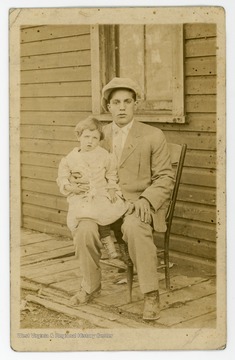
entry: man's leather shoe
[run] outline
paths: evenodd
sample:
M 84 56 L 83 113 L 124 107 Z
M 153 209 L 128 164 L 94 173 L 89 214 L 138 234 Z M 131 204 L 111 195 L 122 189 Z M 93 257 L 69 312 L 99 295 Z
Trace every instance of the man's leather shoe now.
M 160 318 L 160 308 L 159 291 L 152 291 L 154 292 L 145 293 L 144 296 L 144 304 L 143 319 L 146 320 L 156 320 Z
M 70 304 L 71 306 L 82 305 L 86 304 L 91 301 L 95 298 L 99 296 L 101 291 L 101 287 L 100 285 L 97 289 L 90 294 L 86 293 L 86 291 L 81 287 L 79 291 L 70 299 Z

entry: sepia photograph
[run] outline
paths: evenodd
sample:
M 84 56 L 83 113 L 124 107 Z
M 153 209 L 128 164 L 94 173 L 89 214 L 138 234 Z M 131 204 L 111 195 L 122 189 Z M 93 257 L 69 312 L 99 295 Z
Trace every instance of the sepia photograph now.
M 10 43 L 10 142 L 11 200 L 11 347 L 18 351 L 127 350 L 224 349 L 226 345 L 225 137 L 225 15 L 222 7 L 201 7 L 87 8 L 65 8 L 11 9 L 9 15 Z

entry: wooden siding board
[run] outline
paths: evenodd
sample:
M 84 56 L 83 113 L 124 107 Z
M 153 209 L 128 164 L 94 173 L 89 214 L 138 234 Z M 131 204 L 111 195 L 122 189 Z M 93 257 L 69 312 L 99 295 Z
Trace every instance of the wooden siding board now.
M 182 174 L 181 181 L 182 184 L 187 184 L 203 186 L 216 187 L 216 171 L 211 169 L 193 168 L 189 168 L 185 167 Z
M 54 195 L 58 197 L 62 197 L 62 196 L 59 191 L 59 189 L 55 181 L 52 181 L 37 179 L 26 178 L 22 177 L 22 190 L 40 193 L 45 195 L 46 196 L 48 195 L 46 194 L 53 195 Z
M 202 150 L 215 150 L 216 148 L 216 134 L 211 133 L 191 132 L 181 131 L 177 132 L 171 131 L 165 131 L 165 135 L 168 142 L 170 142 L 180 144 L 185 143 L 187 144 L 189 149 Z
M 56 68 L 65 67 L 78 66 L 91 65 L 91 54 L 89 50 L 80 51 L 78 50 L 71 52 L 58 54 L 53 54 L 29 56 L 21 58 L 21 70 L 28 70 L 43 69 Z
M 52 39 L 61 38 L 72 36 L 76 36 L 80 35 L 89 34 L 90 32 L 90 26 L 88 25 L 45 25 L 43 26 L 37 26 L 30 28 L 25 28 L 21 30 L 21 42 L 24 43 L 35 41 Z
M 22 125 L 21 128 L 21 137 L 23 138 L 42 139 L 63 140 L 67 140 L 76 141 L 75 128 L 76 127 L 70 126 L 50 126 L 26 125 Z
M 181 253 L 176 251 L 170 250 L 170 260 L 177 265 L 178 264 L 183 265 L 187 265 L 187 267 L 190 263 L 199 268 L 202 266 L 210 272 L 215 273 L 216 263 L 217 262 L 213 259 L 203 258 L 196 256 L 192 255 L 194 254 L 189 254 Z
M 32 70 L 22 71 L 21 74 L 21 84 L 46 83 L 59 83 L 63 81 L 65 82 L 72 81 L 86 81 L 91 80 L 91 69 L 90 64 L 86 66 L 61 68 L 49 69 Z
M 21 30 L 33 28 L 37 27 L 41 27 L 45 25 L 21 25 L 20 28 Z
M 75 126 L 79 121 L 85 119 L 89 114 L 90 116 L 90 112 L 79 112 L 81 111 L 74 112 L 70 111 L 69 113 L 65 112 L 57 112 L 59 111 L 51 112 L 38 112 L 28 111 L 26 112 L 22 111 L 21 114 L 21 124 L 47 125 L 60 126 Z
M 86 96 L 91 97 L 91 81 L 83 81 L 79 82 L 72 82 L 56 83 L 50 84 L 52 83 L 36 84 L 26 84 L 21 86 L 21 97 L 23 98 L 28 97 L 32 98 L 43 97 L 48 97 L 53 96 L 57 97 L 80 96 Z
M 186 58 L 185 63 L 185 75 L 188 76 L 209 76 L 216 75 L 216 68 L 217 66 L 216 61 L 216 57 L 212 56 L 210 57 L 190 58 Z
M 21 164 L 31 165 L 48 167 L 51 168 L 58 168 L 59 163 L 62 157 L 61 155 L 47 154 L 36 153 L 28 152 L 23 152 L 21 155 Z
M 184 33 L 185 39 L 198 38 L 196 39 L 203 38 L 212 37 L 216 36 L 217 30 L 216 24 L 210 23 L 195 23 L 193 24 L 185 24 L 184 27 Z
M 41 166 L 22 165 L 21 167 L 21 171 L 22 177 L 33 178 L 39 179 L 43 180 L 56 181 L 57 176 L 58 172 L 57 169 L 53 168 L 49 168 Z
M 87 97 L 54 97 L 48 98 L 50 97 L 40 98 L 21 98 L 21 110 L 26 111 L 59 111 L 57 110 L 66 111 L 87 111 L 91 110 L 91 97 Z
M 199 204 L 195 204 L 178 201 L 177 200 L 175 211 L 175 216 L 180 218 L 193 220 L 197 220 L 203 222 L 208 222 L 212 224 L 216 224 L 216 208 L 213 206 Z
M 216 95 L 187 95 L 186 98 L 186 110 L 189 114 L 191 112 L 202 113 L 215 113 L 216 111 Z
M 181 184 L 179 190 L 177 198 L 179 200 L 188 202 L 197 203 L 208 205 L 215 205 L 216 201 L 216 189 L 208 187 L 203 187 L 196 185 L 191 185 Z
M 172 234 L 170 240 L 170 260 L 172 261 L 177 260 L 177 258 L 182 258 L 187 260 L 188 256 L 192 257 L 192 262 L 194 259 L 199 262 L 206 258 L 209 261 L 214 261 L 216 257 L 216 244 L 205 240 L 194 238 L 188 238 L 188 237 L 175 234 Z M 159 234 L 155 234 L 155 242 L 158 247 L 162 249 L 163 243 L 163 237 Z M 171 259 L 173 255 L 174 259 Z M 176 258 L 175 257 L 176 254 Z
M 185 93 L 189 95 L 189 94 L 193 95 L 204 94 L 216 94 L 216 77 L 208 76 L 201 76 L 197 77 L 193 76 L 194 77 L 187 77 L 185 83 Z
M 216 256 L 216 245 L 211 242 L 210 242 L 195 238 L 188 238 L 184 236 L 184 237 L 178 235 L 172 234 L 170 242 L 170 250 L 176 251 L 181 254 L 186 254 L 193 255 L 197 257 L 204 258 L 212 260 L 215 260 Z M 163 243 L 161 239 L 159 239 L 158 242 L 159 246 L 162 247 Z
M 163 130 L 164 131 L 182 131 L 203 132 L 215 132 L 216 130 L 216 114 L 210 113 L 191 113 L 186 115 L 186 122 L 183 124 L 174 124 L 174 126 L 172 126 L 172 124 L 163 123 L 165 124 L 157 124 L 157 127 Z
M 215 151 L 201 150 L 191 150 L 189 149 L 186 154 L 185 161 L 184 165 L 188 167 L 207 168 L 211 169 L 215 169 L 216 167 L 216 155 Z
M 23 204 L 22 209 L 23 214 L 29 217 L 32 217 L 38 219 L 45 220 L 49 222 L 62 224 L 66 224 L 67 212 L 60 210 L 51 209 L 33 205 L 29 204 Z
M 171 247 L 169 247 L 173 250 L 176 250 L 181 253 L 192 254 L 199 257 L 214 260 L 216 259 L 216 249 L 215 244 L 213 247 L 211 242 L 209 242 L 201 240 L 196 239 L 192 240 L 192 238 L 186 239 L 185 237 L 179 239 L 173 236 L 172 235 L 172 240 Z
M 192 130 L 203 132 L 207 131 L 208 132 L 216 132 L 216 114 L 206 113 L 200 114 L 196 113 L 186 114 L 186 119 L 187 125 L 186 123 L 185 128 L 189 127 L 190 130 L 192 127 Z
M 172 225 L 172 231 L 171 229 L 172 234 L 175 234 L 199 239 L 215 242 L 216 240 L 216 230 L 214 224 L 208 223 L 204 223 L 192 220 L 181 219 L 179 218 L 174 218 Z
M 30 151 L 35 152 L 53 154 L 59 154 L 64 155 L 66 154 L 74 148 L 79 143 L 76 141 L 65 141 L 61 142 L 61 141 L 50 140 L 26 139 L 22 139 L 21 142 L 21 151 L 25 151 L 30 152 Z
M 28 228 L 26 229 L 31 229 L 50 234 L 59 234 L 65 236 L 71 237 L 71 233 L 68 229 L 66 224 L 61 224 L 50 222 L 43 220 L 35 218 L 33 218 L 29 216 L 24 216 L 23 221 L 23 227 Z
M 49 208 L 57 210 L 68 211 L 68 204 L 65 196 L 63 197 L 59 197 L 52 195 L 47 195 L 39 193 L 34 193 L 36 192 L 24 190 L 22 193 L 22 200 L 24 204 L 28 204 L 40 206 Z
M 200 39 L 186 40 L 185 47 L 185 56 L 188 57 L 194 57 L 211 56 L 216 55 L 216 38 L 209 38 L 205 39 L 204 38 Z
M 90 50 L 90 34 L 86 35 L 79 36 L 75 36 L 68 38 L 61 38 L 46 40 L 41 40 L 37 42 L 23 43 L 21 45 L 21 57 L 24 56 L 40 55 L 44 54 L 61 53 L 78 50 Z

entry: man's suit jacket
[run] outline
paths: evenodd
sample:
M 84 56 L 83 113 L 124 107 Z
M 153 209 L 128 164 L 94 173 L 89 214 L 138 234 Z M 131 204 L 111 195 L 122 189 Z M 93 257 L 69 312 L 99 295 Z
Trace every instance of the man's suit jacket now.
M 156 231 L 163 232 L 166 230 L 165 218 L 167 205 L 173 185 L 174 174 L 171 166 L 170 157 L 165 137 L 162 131 L 152 126 L 146 125 L 135 120 L 130 130 L 124 146 L 120 161 L 118 168 L 119 184 L 125 199 L 132 202 L 137 200 L 141 197 L 146 198 L 151 204 L 153 212 L 153 226 Z M 110 152 L 113 152 L 112 139 L 112 123 L 104 127 L 104 133 L 105 137 L 101 145 Z

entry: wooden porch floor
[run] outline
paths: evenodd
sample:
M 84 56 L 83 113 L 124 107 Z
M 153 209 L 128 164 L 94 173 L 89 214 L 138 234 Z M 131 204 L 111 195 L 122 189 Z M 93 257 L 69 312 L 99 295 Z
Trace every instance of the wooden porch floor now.
M 21 240 L 21 288 L 34 291 L 27 296 L 26 300 L 40 305 L 71 317 L 84 319 L 101 328 L 203 328 L 216 327 L 216 289 L 214 276 L 204 275 L 194 272 L 189 274 L 185 268 L 175 265 L 171 270 L 171 292 L 166 292 L 163 272 L 159 272 L 160 288 L 161 318 L 154 322 L 142 321 L 143 296 L 139 289 L 137 277 L 135 275 L 133 290 L 133 303 L 127 303 L 127 290 L 125 280 L 125 273 L 118 272 L 118 268 L 126 268 L 120 260 L 111 261 L 101 260 L 102 274 L 102 288 L 101 295 L 88 304 L 77 307 L 70 307 L 69 302 L 70 297 L 78 290 L 81 279 L 78 262 L 74 255 L 72 240 L 68 238 L 22 229 Z

